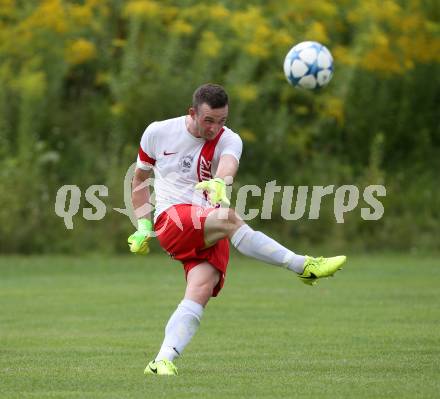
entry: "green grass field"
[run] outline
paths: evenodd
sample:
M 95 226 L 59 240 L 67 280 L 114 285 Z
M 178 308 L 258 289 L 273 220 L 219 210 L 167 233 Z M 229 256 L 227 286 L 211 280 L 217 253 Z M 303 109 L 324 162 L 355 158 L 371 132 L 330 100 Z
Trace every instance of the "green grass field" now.
M 312 288 L 304 285 L 290 272 L 241 258 L 232 258 L 224 291 L 208 305 L 198 333 L 176 364 L 181 374 L 177 377 L 145 377 L 142 370 L 160 347 L 165 323 L 182 297 L 184 281 L 180 266 L 163 255 L 147 257 L 72 258 L 54 257 L 0 257 L 0 398 L 197 398 L 438 398 L 440 393 L 440 263 L 436 257 L 419 258 L 404 256 L 351 257 L 344 271 Z

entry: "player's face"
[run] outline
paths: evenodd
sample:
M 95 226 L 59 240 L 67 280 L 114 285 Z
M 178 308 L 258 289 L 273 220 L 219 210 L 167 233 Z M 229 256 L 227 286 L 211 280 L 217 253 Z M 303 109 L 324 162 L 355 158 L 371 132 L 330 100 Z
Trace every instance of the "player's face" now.
M 196 131 L 196 135 L 207 140 L 211 140 L 215 138 L 226 122 L 228 114 L 228 104 L 224 107 L 220 108 L 211 108 L 208 104 L 204 103 L 199 106 L 197 110 L 193 109 L 190 113 L 192 118 L 194 122 L 194 126 Z

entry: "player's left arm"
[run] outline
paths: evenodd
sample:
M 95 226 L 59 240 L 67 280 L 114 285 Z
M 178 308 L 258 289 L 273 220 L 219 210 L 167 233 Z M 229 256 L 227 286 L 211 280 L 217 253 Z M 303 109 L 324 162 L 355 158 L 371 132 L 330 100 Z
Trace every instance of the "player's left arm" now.
M 219 178 L 223 179 L 226 183 L 228 185 L 232 184 L 233 179 L 234 179 L 239 167 L 239 163 L 235 156 L 230 154 L 226 154 L 221 156 L 219 162 L 215 178 Z
M 226 185 L 231 185 L 238 170 L 242 147 L 242 142 L 238 135 L 235 135 L 230 138 L 228 145 L 223 148 L 223 152 L 220 158 L 216 173 L 214 178 L 210 180 L 201 182 L 196 185 L 196 189 L 206 190 L 208 193 L 208 197 L 212 205 L 216 206 L 221 203 L 229 206 L 230 202 L 226 193 Z
M 227 185 L 231 185 L 234 178 L 238 170 L 239 161 L 232 155 L 226 154 L 221 156 L 219 162 L 216 173 L 214 178 L 209 180 L 203 181 L 196 185 L 196 189 L 205 190 L 208 194 L 209 201 L 215 206 L 222 203 L 229 206 L 230 202 L 227 196 L 226 187 Z

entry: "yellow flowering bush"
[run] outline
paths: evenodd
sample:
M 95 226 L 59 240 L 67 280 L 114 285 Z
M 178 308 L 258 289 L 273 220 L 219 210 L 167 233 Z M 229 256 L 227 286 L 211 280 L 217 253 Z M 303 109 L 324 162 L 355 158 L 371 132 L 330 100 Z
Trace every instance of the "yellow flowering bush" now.
M 158 17 L 161 11 L 161 5 L 157 2 L 153 1 L 141 0 L 137 0 L 133 1 L 130 1 L 125 5 L 124 10 L 124 15 L 129 17 L 134 16 L 134 17 L 149 18 L 154 18 Z
M 220 52 L 222 47 L 222 43 L 214 32 L 210 31 L 204 31 L 201 36 L 201 39 L 199 44 L 201 53 L 211 58 L 217 58 L 221 55 Z
M 66 50 L 66 59 L 69 64 L 74 65 L 82 64 L 91 60 L 96 57 L 96 48 L 94 44 L 88 40 L 81 38 L 70 43 Z

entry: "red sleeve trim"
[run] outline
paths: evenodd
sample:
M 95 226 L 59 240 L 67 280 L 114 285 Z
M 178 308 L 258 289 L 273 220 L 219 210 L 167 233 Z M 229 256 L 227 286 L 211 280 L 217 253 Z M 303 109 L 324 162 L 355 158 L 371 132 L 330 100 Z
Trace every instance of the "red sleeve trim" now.
M 156 161 L 156 160 L 152 158 L 143 151 L 141 147 L 139 149 L 139 158 L 142 162 L 147 163 L 154 166 Z

